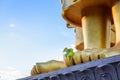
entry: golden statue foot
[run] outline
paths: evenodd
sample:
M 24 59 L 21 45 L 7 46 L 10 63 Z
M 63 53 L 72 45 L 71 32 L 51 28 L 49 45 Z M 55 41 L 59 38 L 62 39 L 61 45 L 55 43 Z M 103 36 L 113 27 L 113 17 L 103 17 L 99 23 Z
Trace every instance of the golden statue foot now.
M 111 48 L 106 49 L 106 51 L 101 53 L 100 56 L 100 58 L 104 58 L 117 55 L 120 55 L 120 43 L 117 43 L 116 45 Z
M 64 61 L 66 65 L 66 66 L 70 66 L 83 63 L 91 61 L 100 59 L 109 57 L 113 56 L 120 55 L 120 49 L 116 48 L 112 47 L 114 48 L 104 49 L 86 49 L 82 51 L 76 51 L 73 56 L 72 56 L 69 58 L 67 58 L 64 54 Z
M 47 62 L 44 62 L 36 63 L 33 67 L 31 71 L 31 75 L 35 75 L 48 72 L 56 70 L 63 68 L 65 68 L 66 67 L 63 61 L 51 60 Z
M 88 62 L 93 60 L 97 60 L 101 58 L 99 58 L 99 53 L 104 51 L 107 49 L 103 50 L 105 49 L 84 49 L 86 50 L 78 51 L 74 52 L 74 53 L 75 54 L 70 57 L 66 56 L 66 54 L 64 54 L 64 61 L 66 65 L 66 66 L 70 66 L 82 63 Z M 69 55 L 71 54 L 70 52 Z
M 93 60 L 97 60 L 100 59 L 100 55 L 98 55 L 102 52 L 106 51 L 106 49 L 86 49 L 82 51 L 79 51 L 75 52 L 74 56 L 73 57 L 74 63 L 77 64 L 88 62 Z

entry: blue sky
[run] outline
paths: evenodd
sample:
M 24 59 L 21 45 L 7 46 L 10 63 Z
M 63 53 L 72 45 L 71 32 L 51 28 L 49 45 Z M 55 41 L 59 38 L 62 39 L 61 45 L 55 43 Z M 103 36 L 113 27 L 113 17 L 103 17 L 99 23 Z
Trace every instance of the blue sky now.
M 62 11 L 62 7 L 60 3 L 60 0 L 0 0 L 0 70 L 4 69 L 8 67 L 12 67 L 20 71 L 25 74 L 29 74 L 30 71 L 33 65 L 37 62 L 44 62 L 53 59 L 58 60 L 62 60 L 63 58 L 63 54 L 62 49 L 64 49 L 66 47 L 71 47 L 75 42 L 75 36 L 74 29 L 67 29 L 65 20 L 63 19 L 61 15 Z

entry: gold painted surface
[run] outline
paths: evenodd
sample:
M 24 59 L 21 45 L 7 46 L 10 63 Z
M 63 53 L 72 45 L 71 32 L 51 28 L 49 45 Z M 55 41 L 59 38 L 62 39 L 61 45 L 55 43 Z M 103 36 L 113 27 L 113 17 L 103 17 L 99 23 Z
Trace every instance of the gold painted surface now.
M 119 1 L 115 3 L 112 8 L 113 17 L 115 26 L 116 34 L 116 47 L 117 45 L 120 49 L 120 1 Z
M 63 17 L 67 22 L 72 24 L 73 25 L 81 27 L 82 23 L 81 25 L 81 20 L 82 16 L 81 15 L 83 9 L 84 11 L 84 8 L 94 6 L 104 5 L 105 6 L 111 8 L 112 4 L 112 0 L 76 0 L 76 1 L 70 4 L 68 5 L 70 6 L 64 6 L 62 10 L 62 15 Z M 69 0 L 68 0 L 64 3 L 62 4 L 68 3 L 71 1 Z
M 98 48 L 108 48 L 111 46 L 107 44 L 110 43 L 110 36 L 109 38 L 108 33 L 110 33 L 110 26 L 108 26 L 112 23 L 110 23 L 110 18 L 106 15 L 107 11 L 106 13 L 107 10 L 103 7 L 99 6 L 95 7 L 93 7 L 87 8 L 87 9 L 83 11 L 82 24 L 83 29 L 84 43 L 84 49 L 89 49 L 96 48 L 100 49 Z M 109 24 L 108 23 L 109 21 Z
M 39 63 L 36 63 L 36 65 L 34 65 L 31 71 L 31 75 L 34 75 L 43 73 L 52 71 L 57 70 L 63 68 L 65 68 L 66 67 L 63 61 L 49 60 L 51 61 Z

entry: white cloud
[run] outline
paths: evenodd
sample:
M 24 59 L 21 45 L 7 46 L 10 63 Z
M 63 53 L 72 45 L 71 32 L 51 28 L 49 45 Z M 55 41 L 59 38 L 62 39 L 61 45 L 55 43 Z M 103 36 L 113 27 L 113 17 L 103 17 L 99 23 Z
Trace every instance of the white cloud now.
M 9 24 L 10 29 L 11 28 L 15 28 L 17 26 L 14 24 Z
M 10 66 L 6 67 L 7 70 L 16 70 L 16 69 Z
M 0 70 L 0 80 L 15 80 L 20 78 L 27 77 L 25 75 L 20 72 L 21 71 L 14 69 L 16 68 L 11 67 L 7 67 L 6 70 Z

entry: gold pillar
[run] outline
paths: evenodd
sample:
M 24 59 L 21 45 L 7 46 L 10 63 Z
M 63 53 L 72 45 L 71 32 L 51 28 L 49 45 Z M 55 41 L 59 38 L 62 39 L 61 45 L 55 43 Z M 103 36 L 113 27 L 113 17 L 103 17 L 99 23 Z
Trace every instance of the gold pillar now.
M 117 2 L 116 1 L 112 8 L 112 12 L 115 26 L 116 34 L 116 45 L 119 44 L 120 44 L 120 1 Z M 119 47 L 120 47 L 120 46 L 119 45 Z
M 85 49 L 100 48 L 109 48 L 110 46 L 110 34 L 109 36 L 110 32 L 110 29 L 111 23 L 109 15 L 109 10 L 106 9 L 106 7 L 100 6 L 95 6 L 86 8 L 82 11 L 82 25 L 83 29 L 84 43 L 84 47 Z
M 83 50 L 84 48 L 84 44 L 83 35 L 83 31 L 81 27 L 75 27 L 76 37 L 76 42 L 75 46 L 77 50 Z

